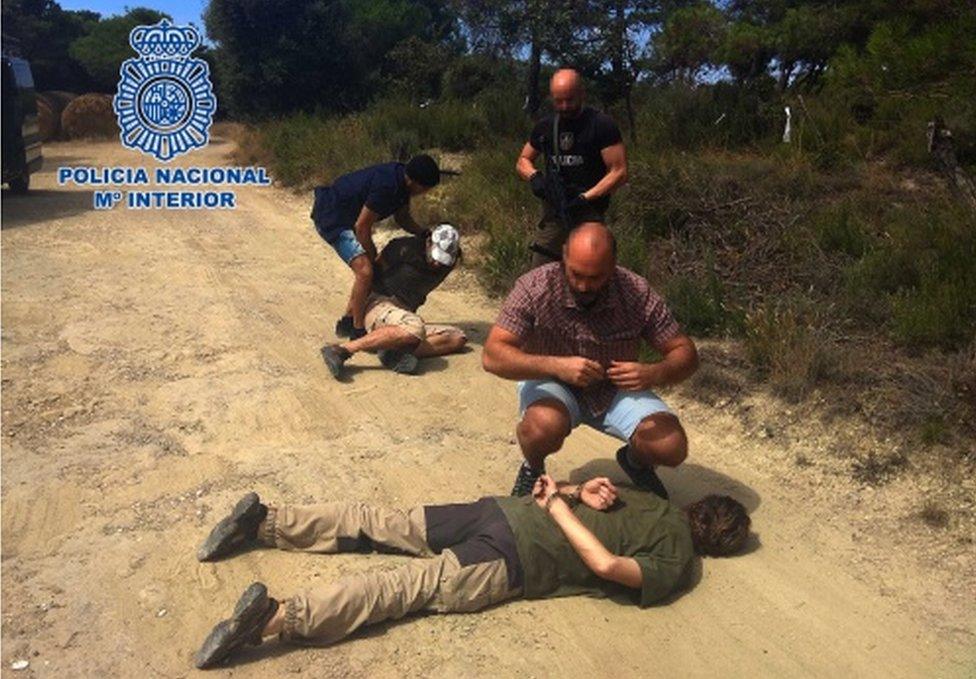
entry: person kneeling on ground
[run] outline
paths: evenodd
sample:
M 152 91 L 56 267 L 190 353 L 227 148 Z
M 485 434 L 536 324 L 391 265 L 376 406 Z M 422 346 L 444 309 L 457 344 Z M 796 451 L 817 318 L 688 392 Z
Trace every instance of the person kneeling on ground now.
M 194 658 L 200 669 L 216 666 L 245 644 L 260 644 L 265 637 L 278 635 L 283 642 L 330 644 L 344 638 L 359 627 L 419 612 L 471 612 L 517 597 L 532 599 L 574 595 L 605 596 L 628 592 L 640 607 L 657 603 L 687 585 L 694 553 L 721 556 L 737 553 L 747 538 L 751 521 L 744 507 L 731 497 L 710 495 L 682 510 L 657 495 L 614 485 L 608 478 L 594 478 L 578 486 L 557 483 L 546 474 L 537 480 L 531 497 L 486 497 L 472 503 L 422 506 L 407 510 L 383 509 L 349 501 L 306 506 L 265 506 L 254 492 L 247 495 L 215 526 L 198 551 L 199 561 L 212 561 L 258 544 L 293 551 L 332 553 L 380 548 L 427 558 L 392 570 L 367 572 L 319 585 L 283 600 L 271 598 L 265 585 L 257 581 L 245 590 L 229 618 L 215 625 Z
M 365 321 L 368 332 L 365 336 L 340 344 L 327 344 L 320 351 L 331 373 L 338 379 L 343 376 L 344 364 L 353 354 L 362 351 L 377 351 L 382 364 L 399 373 L 412 374 L 417 370 L 418 358 L 444 355 L 460 351 L 468 340 L 462 330 L 452 326 L 427 324 L 416 312 L 430 294 L 453 270 L 460 254 L 458 231 L 449 224 L 440 224 L 432 232 L 394 239 L 382 250 L 375 267 L 372 292 L 367 300 Z
M 405 164 L 394 162 L 375 165 L 341 176 L 330 186 L 320 186 L 315 189 L 311 217 L 317 232 L 352 270 L 354 281 L 345 314 L 336 325 L 336 334 L 356 339 L 366 334 L 364 323 L 365 306 L 372 286 L 376 256 L 373 232 L 376 223 L 392 215 L 398 226 L 413 234 L 422 234 L 423 230 L 410 213 L 410 201 L 439 185 L 440 171 L 434 159 L 421 153 Z

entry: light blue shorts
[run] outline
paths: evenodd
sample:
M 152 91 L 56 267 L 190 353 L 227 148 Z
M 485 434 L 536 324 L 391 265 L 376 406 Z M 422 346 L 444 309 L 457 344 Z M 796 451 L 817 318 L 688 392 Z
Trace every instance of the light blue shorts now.
M 345 263 L 348 264 L 357 257 L 366 253 L 363 247 L 356 237 L 354 232 L 348 228 L 339 232 L 327 241 Z
M 570 416 L 572 428 L 576 428 L 579 424 L 583 423 L 623 441 L 628 441 L 640 422 L 648 416 L 658 413 L 672 413 L 667 406 L 655 392 L 648 390 L 638 392 L 618 390 L 607 411 L 599 416 L 594 416 L 581 406 L 570 388 L 564 383 L 553 380 L 529 380 L 518 382 L 519 411 L 521 417 L 532 403 L 544 399 L 555 399 L 564 404 Z

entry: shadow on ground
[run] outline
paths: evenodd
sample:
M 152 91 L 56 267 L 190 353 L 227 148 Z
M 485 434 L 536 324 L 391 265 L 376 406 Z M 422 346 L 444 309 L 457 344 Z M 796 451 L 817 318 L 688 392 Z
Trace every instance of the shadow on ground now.
M 668 492 L 673 503 L 680 506 L 689 504 L 708 494 L 728 495 L 742 503 L 751 515 L 761 504 L 761 497 L 755 490 L 741 482 L 715 470 L 692 463 L 685 463 L 674 469 L 658 467 L 657 471 Z M 596 476 L 605 476 L 622 485 L 630 485 L 629 479 L 614 459 L 601 458 L 593 460 L 571 471 L 568 478 L 571 483 L 580 483 Z
M 40 226 L 48 222 L 65 218 L 88 211 L 93 209 L 92 191 L 45 190 L 30 190 L 27 194 L 20 195 L 4 190 L 2 194 L 2 228 L 4 230 L 26 226 Z

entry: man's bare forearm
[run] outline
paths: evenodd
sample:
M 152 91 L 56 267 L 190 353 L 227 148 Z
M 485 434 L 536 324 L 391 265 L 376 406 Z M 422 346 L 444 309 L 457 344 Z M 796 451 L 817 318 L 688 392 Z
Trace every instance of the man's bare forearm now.
M 515 380 L 538 379 L 547 379 L 556 377 L 556 367 L 557 357 L 536 355 L 527 353 L 515 347 L 499 342 L 486 344 L 483 354 L 483 367 L 489 372 L 503 378 Z
M 697 351 L 693 343 L 677 347 L 666 354 L 657 365 L 656 386 L 665 386 L 679 383 L 691 376 L 698 369 L 699 361 Z
M 605 578 L 612 568 L 616 558 L 579 519 L 566 502 L 561 499 L 554 499 L 549 509 L 549 514 L 563 532 L 570 544 L 589 569 L 599 576 Z
M 595 185 L 583 193 L 584 197 L 590 201 L 610 194 L 627 182 L 627 173 L 626 169 L 616 169 L 610 171 Z
M 517 162 L 516 167 L 517 172 L 522 179 L 526 181 L 530 180 L 533 175 L 538 171 L 533 160 L 523 156 L 520 156 Z

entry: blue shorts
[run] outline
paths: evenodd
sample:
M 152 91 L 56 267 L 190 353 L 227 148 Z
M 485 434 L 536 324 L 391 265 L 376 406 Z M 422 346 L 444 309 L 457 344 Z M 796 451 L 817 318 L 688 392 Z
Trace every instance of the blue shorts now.
M 335 192 L 329 186 L 315 188 L 315 197 L 311 217 L 317 232 L 337 253 L 347 265 L 355 258 L 366 253 L 356 237 L 351 225 L 354 218 L 338 206 Z
M 528 380 L 518 382 L 519 411 L 521 417 L 532 403 L 544 399 L 554 399 L 560 401 L 566 408 L 570 416 L 572 429 L 583 423 L 623 441 L 628 441 L 640 422 L 648 416 L 658 413 L 672 413 L 667 406 L 655 392 L 648 390 L 637 392 L 618 390 L 609 408 L 602 415 L 594 416 L 581 406 L 570 388 L 564 383 L 553 380 Z
M 354 231 L 347 229 L 331 235 L 328 243 L 346 264 L 350 264 L 352 260 L 361 255 L 365 255 L 366 251 L 356 237 Z

